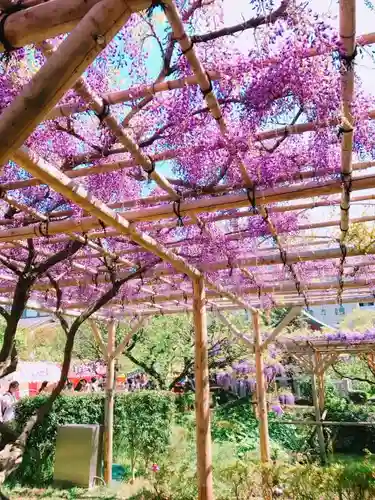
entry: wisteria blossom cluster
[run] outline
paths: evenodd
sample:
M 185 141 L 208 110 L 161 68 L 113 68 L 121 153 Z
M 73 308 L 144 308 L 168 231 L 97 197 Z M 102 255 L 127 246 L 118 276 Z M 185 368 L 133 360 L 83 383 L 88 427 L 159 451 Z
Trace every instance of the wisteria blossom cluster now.
M 308 209 L 292 207 L 286 194 L 281 202 L 271 201 L 274 192 L 289 188 L 292 197 L 314 181 L 314 187 L 340 178 L 341 137 L 338 128 L 341 116 L 341 87 L 343 50 L 335 24 L 320 17 L 302 2 L 251 2 L 253 22 L 228 31 L 224 14 L 226 0 L 176 0 L 176 8 L 211 87 L 205 93 L 194 80 L 195 74 L 170 25 L 162 5 L 134 15 L 82 75 L 93 96 L 104 97 L 112 117 L 178 196 L 178 200 L 153 181 L 105 121 L 75 88 L 68 91 L 26 141 L 26 146 L 48 164 L 54 166 L 110 208 L 122 214 L 136 228 L 205 273 L 211 281 L 263 309 L 283 303 L 288 306 L 291 292 L 307 304 L 306 285 L 338 276 L 339 259 L 317 261 L 295 258 L 291 265 L 287 257 L 310 248 L 309 239 L 300 239 L 300 230 L 310 223 Z M 0 178 L 3 196 L 0 205 L 0 224 L 4 230 L 1 252 L 0 298 L 12 300 L 18 267 L 28 258 L 27 240 L 33 239 L 37 263 L 62 250 L 69 239 L 83 243 L 72 259 L 63 260 L 37 279 L 29 298 L 51 309 L 56 303 L 55 279 L 63 291 L 62 306 L 75 311 L 108 290 L 114 278 L 155 262 L 150 252 L 105 224 L 94 223 L 84 209 L 36 179 L 12 160 L 3 167 Z M 41 43 L 14 50 L 1 64 L 0 85 L 0 112 L 8 108 L 49 57 Z M 374 149 L 374 124 L 369 115 L 371 103 L 357 78 L 352 109 L 355 123 L 354 144 L 355 159 L 369 159 Z M 147 272 L 121 287 L 111 302 L 115 314 L 130 313 L 134 301 L 155 308 L 156 287 Z M 157 293 L 166 296 L 166 308 L 191 304 L 191 285 L 183 275 L 174 283 L 166 281 L 175 272 L 171 265 L 158 263 L 158 273 Z M 367 279 L 371 287 L 371 256 L 365 266 L 359 257 L 343 276 L 359 281 Z M 225 126 L 211 116 L 205 97 L 211 88 L 216 97 Z M 188 214 L 182 210 L 184 203 L 198 203 L 207 203 L 207 208 Z M 290 133 L 290 127 L 313 123 L 315 128 L 305 133 Z M 248 36 L 244 48 L 233 42 L 233 35 L 244 31 Z M 57 51 L 66 37 L 65 33 L 47 42 Z M 320 202 L 328 207 L 336 202 L 328 195 Z M 231 199 L 222 209 L 216 197 Z M 246 193 L 247 199 L 240 207 L 235 200 Z M 264 198 L 265 211 L 258 208 Z M 276 253 L 278 260 L 267 259 Z M 275 373 L 265 375 L 271 380 Z

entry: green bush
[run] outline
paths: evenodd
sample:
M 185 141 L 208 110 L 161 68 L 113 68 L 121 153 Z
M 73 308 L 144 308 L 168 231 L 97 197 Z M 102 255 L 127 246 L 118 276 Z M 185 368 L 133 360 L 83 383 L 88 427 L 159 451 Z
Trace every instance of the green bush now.
M 336 452 L 354 454 L 362 454 L 366 449 L 373 453 L 375 452 L 375 415 L 373 407 L 366 405 L 357 405 L 350 402 L 343 398 L 333 397 L 327 399 L 326 404 L 327 413 L 326 418 L 327 421 L 349 422 L 374 422 L 374 426 L 336 426 L 330 430 L 332 438 L 333 451 Z
M 222 442 L 229 441 L 238 445 L 237 451 L 237 455 L 240 459 L 246 454 L 258 448 L 259 442 L 259 437 L 258 422 L 250 406 L 247 405 L 227 408 L 222 408 L 215 411 L 212 423 L 212 437 L 214 441 Z M 274 414 L 269 412 L 269 433 L 273 450 L 279 452 L 283 450 L 298 451 L 301 447 L 304 438 L 303 429 L 299 429 L 291 425 L 282 425 L 282 419 Z
M 131 461 L 134 469 L 137 464 L 144 467 L 168 446 L 171 433 L 174 408 L 174 396 L 169 393 L 159 393 L 155 391 L 143 392 L 116 395 L 114 413 L 114 455 L 124 455 Z M 88 394 L 86 395 L 63 395 L 57 398 L 50 413 L 41 424 L 34 429 L 29 438 L 21 466 L 10 481 L 30 485 L 41 486 L 49 483 L 52 479 L 57 426 L 67 424 L 104 424 L 104 395 L 98 394 Z M 17 406 L 16 425 L 20 428 L 45 400 L 45 396 L 22 399 Z

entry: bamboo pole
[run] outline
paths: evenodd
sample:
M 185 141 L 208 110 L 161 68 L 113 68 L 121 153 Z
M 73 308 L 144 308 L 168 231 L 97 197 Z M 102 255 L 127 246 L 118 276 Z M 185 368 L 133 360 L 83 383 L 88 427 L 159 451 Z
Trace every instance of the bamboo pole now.
M 198 500 L 213 500 L 214 496 L 213 489 L 211 441 L 210 412 L 210 396 L 209 379 L 208 356 L 207 324 L 205 300 L 205 289 L 204 278 L 193 280 L 194 300 L 193 310 L 195 333 L 195 382 L 196 390 L 195 394 L 196 408 L 196 429 L 197 451 L 198 496 Z
M 312 366 L 311 375 L 312 395 L 314 407 L 316 424 L 317 426 L 317 432 L 319 444 L 320 454 L 322 463 L 325 464 L 326 462 L 326 452 L 324 436 L 323 429 L 321 421 L 321 416 L 318 397 L 317 395 L 316 376 L 316 372 L 315 370 L 316 364 L 314 356 L 312 354 L 311 358 L 311 362 Z
M 124 160 L 120 161 L 100 163 L 89 167 L 86 166 L 75 170 L 70 169 L 65 171 L 66 175 L 71 178 L 75 178 L 113 172 L 125 169 L 129 169 L 137 166 L 137 162 L 133 160 Z M 155 163 L 161 162 L 170 159 L 174 159 L 186 155 L 192 156 L 197 155 L 210 146 L 199 145 L 192 148 L 181 148 L 165 151 L 150 156 L 150 159 Z M 126 208 L 148 204 L 163 201 L 171 201 L 173 197 L 166 195 L 159 195 L 133 200 L 126 200 L 122 202 L 117 202 L 115 208 Z M 315 179 L 320 177 L 314 169 L 310 169 L 291 175 L 282 174 L 274 180 L 277 182 L 289 182 L 292 180 L 299 181 L 303 179 Z M 30 179 L 12 181 L 2 184 L 2 190 L 14 190 L 37 185 L 41 183 L 36 177 Z M 210 194 L 222 193 L 239 189 L 244 189 L 244 184 L 236 186 L 223 184 L 215 187 L 209 190 L 205 190 L 205 193 Z M 371 168 L 375 165 L 374 161 L 352 163 L 352 169 L 357 171 Z M 184 197 L 196 196 L 196 190 L 191 190 L 187 189 L 184 193 Z M 172 185 L 182 185 L 180 179 L 167 179 Z M 337 169 L 330 171 L 330 175 L 336 175 L 341 170 Z M 86 162 L 90 159 L 85 156 L 82 161 Z
M 262 199 L 262 203 L 267 204 L 341 193 L 341 180 L 330 180 L 325 182 L 311 182 L 304 185 L 297 184 L 275 189 L 266 189 L 257 193 L 257 198 Z M 193 213 L 211 212 L 230 209 L 248 207 L 250 203 L 246 194 L 218 196 L 211 199 L 204 198 L 196 201 L 181 202 L 180 211 L 181 217 Z M 49 223 L 49 235 L 71 232 L 86 232 L 92 229 L 100 228 L 100 224 L 95 217 L 86 217 L 79 220 L 66 220 Z M 173 206 L 169 204 L 136 211 L 126 212 L 127 218 L 130 222 L 136 221 L 153 220 L 174 217 Z M 30 225 L 30 226 L 1 231 L 0 242 L 11 241 L 15 239 L 25 239 L 35 236 L 42 236 L 39 232 L 39 225 Z M 352 179 L 352 191 L 375 188 L 375 174 Z M 22 151 L 18 151 L 11 156 L 20 158 L 24 155 Z M 65 174 L 65 178 L 70 179 Z
M 144 97 L 153 96 L 157 93 L 178 89 L 198 84 L 195 76 L 188 76 L 179 79 L 160 82 L 149 85 L 144 85 L 138 86 L 121 91 L 117 91 L 104 94 L 100 97 L 112 105 L 132 101 Z M 78 103 L 71 103 L 57 106 L 51 110 L 46 119 L 55 119 L 59 117 L 65 117 L 74 114 L 86 111 L 88 109 L 88 105 L 82 105 Z M 213 71 L 207 72 L 212 80 L 217 80 L 221 79 L 220 73 Z
M 259 426 L 260 440 L 261 462 L 265 464 L 270 462 L 270 458 L 269 432 L 268 427 L 268 414 L 266 396 L 266 391 L 264 375 L 264 367 L 262 350 L 261 345 L 261 339 L 259 321 L 259 312 L 253 312 L 252 314 L 254 338 L 255 359 L 256 367 L 256 380 L 257 398 L 258 410 Z
M 101 309 L 101 313 L 95 313 L 92 318 L 101 321 L 107 321 L 112 318 L 121 321 L 126 317 L 143 316 L 149 317 L 164 314 L 182 314 L 194 312 L 191 304 L 187 304 L 183 306 L 172 307 L 169 303 L 157 311 L 153 308 L 147 309 L 138 309 L 122 307 L 117 311 L 111 306 Z M 27 309 L 45 312 L 53 315 L 56 311 L 56 307 L 52 307 L 30 297 L 27 303 Z M 211 307 L 212 312 L 219 311 L 234 311 L 242 309 L 239 305 L 230 303 L 222 304 L 218 303 Z M 303 301 L 298 297 L 293 299 L 284 301 L 282 300 L 275 302 L 275 307 L 283 307 L 304 306 Z M 319 299 L 309 301 L 311 306 L 317 305 L 336 304 L 337 300 L 336 297 L 327 299 L 324 295 Z M 83 309 L 71 309 L 62 306 L 61 311 L 65 316 L 72 317 L 77 317 Z M 356 294 L 352 296 L 343 298 L 343 303 L 358 303 L 359 298 Z M 14 300 L 10 297 L 0 296 L 0 304 L 5 305 L 11 305 Z M 373 294 L 360 296 L 361 301 L 366 302 L 373 301 Z M 254 307 L 261 307 L 261 303 L 254 303 Z
M 21 4 L 29 8 L 21 10 L 10 15 L 7 19 L 4 28 L 5 38 L 15 47 L 21 47 L 33 43 L 37 44 L 41 42 L 45 39 L 52 38 L 64 33 L 71 31 L 79 22 L 94 6 L 98 4 L 102 0 L 52 0 L 41 2 L 26 1 Z M 141 0 L 129 0 L 129 8 L 133 13 L 146 8 L 150 5 L 151 1 Z M 0 43 L 0 51 L 5 50 Z
M 106 484 L 110 486 L 112 479 L 113 451 L 113 436 L 114 414 L 115 375 L 115 359 L 113 355 L 115 347 L 115 341 L 116 323 L 113 319 L 108 325 L 107 363 L 106 386 L 105 416 L 104 431 L 104 479 Z
M 31 80 L 7 108 L 3 111 L 0 123 L 0 164 L 6 163 L 12 151 L 21 146 L 30 134 L 53 107 L 73 85 L 76 80 L 86 68 L 106 46 L 117 32 L 127 21 L 132 13 L 128 3 L 124 0 L 102 0 L 90 10 Z
M 106 205 L 87 192 L 83 187 L 76 185 L 60 171 L 55 167 L 47 163 L 36 155 L 31 153 L 24 147 L 12 154 L 13 159 L 31 173 L 39 177 L 56 191 L 62 194 L 80 206 L 87 212 L 91 213 L 99 220 L 105 224 L 114 227 L 123 234 L 128 236 L 142 247 L 168 262 L 178 270 L 195 279 L 200 273 L 181 258 L 164 248 L 152 238 L 145 234 L 138 233 L 124 217 L 108 208 Z M 48 233 L 50 224 L 46 228 Z
M 352 174 L 352 155 L 354 131 L 354 118 L 352 114 L 352 104 L 354 89 L 354 79 L 353 60 L 355 56 L 356 0 L 340 0 L 339 18 L 340 28 L 340 42 L 341 46 L 339 50 L 341 59 L 341 85 L 342 101 L 341 140 L 341 172 L 343 185 L 340 204 L 341 214 L 340 231 L 341 229 L 340 242 L 344 243 L 349 227 L 350 189 Z

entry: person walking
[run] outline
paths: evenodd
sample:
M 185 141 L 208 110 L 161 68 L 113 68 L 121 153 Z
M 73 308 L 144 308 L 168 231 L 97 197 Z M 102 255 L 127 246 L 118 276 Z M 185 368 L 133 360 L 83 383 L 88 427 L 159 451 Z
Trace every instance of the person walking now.
M 1 398 L 1 421 L 5 423 L 14 420 L 15 416 L 15 406 L 17 401 L 16 398 L 16 394 L 19 389 L 19 385 L 18 381 L 12 381 L 10 384 L 7 392 L 5 392 Z

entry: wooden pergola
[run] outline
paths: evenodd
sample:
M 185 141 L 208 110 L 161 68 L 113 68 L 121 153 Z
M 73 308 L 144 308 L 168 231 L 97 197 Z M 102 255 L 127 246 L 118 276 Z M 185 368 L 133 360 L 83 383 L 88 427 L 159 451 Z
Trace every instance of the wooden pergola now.
M 151 0 L 23 0 L 24 9 L 8 14 L 3 26 L 6 45 L 3 50 L 35 43 L 43 52 L 47 60 L 2 113 L 0 123 L 0 158 L 2 165 L 10 160 L 29 173 L 30 177 L 1 183 L 2 202 L 24 214 L 23 223 L 12 227 L 7 217 L 0 219 L 0 253 L 22 248 L 29 238 L 38 239 L 43 257 L 50 256 L 54 245 L 73 239 L 86 244 L 74 257 L 69 272 L 57 279 L 60 290 L 71 290 L 71 298 L 62 301 L 60 313 L 74 319 L 86 305 L 79 291 L 111 283 L 111 276 L 100 260 L 104 257 L 116 263 L 117 276 L 125 277 L 141 267 L 139 262 L 153 254 L 162 261 L 129 283 L 126 297 L 116 297 L 92 316 L 93 333 L 101 346 L 108 366 L 105 435 L 105 481 L 111 479 L 115 359 L 146 318 L 161 314 L 193 313 L 195 329 L 195 368 L 198 484 L 200 500 L 213 500 L 209 399 L 206 309 L 221 315 L 225 311 L 247 310 L 252 313 L 253 337 L 251 341 L 232 327 L 234 334 L 253 348 L 255 353 L 262 462 L 270 461 L 263 361 L 263 352 L 303 307 L 320 304 L 373 301 L 374 247 L 362 249 L 347 244 L 346 237 L 349 226 L 350 202 L 368 202 L 375 194 L 353 192 L 375 188 L 375 176 L 363 173 L 375 165 L 375 160 L 352 163 L 354 124 L 352 113 L 354 71 L 350 64 L 341 72 L 342 106 L 336 117 L 324 122 L 317 121 L 258 131 L 248 139 L 251 143 L 314 133 L 320 130 L 341 127 L 341 164 L 323 176 L 307 166 L 287 180 L 281 174 L 271 188 L 252 178 L 241 151 L 229 143 L 229 126 L 212 84 L 226 77 L 222 74 L 205 70 L 185 26 L 183 15 L 172 0 L 163 0 L 164 14 L 193 74 L 183 78 L 167 80 L 165 75 L 152 84 L 96 95 L 82 75 L 133 14 L 152 6 Z M 230 150 L 242 179 L 236 184 L 224 182 L 204 190 L 184 187 L 183 180 L 167 178 L 159 168 L 161 162 L 201 153 L 205 144 L 195 144 L 195 150 L 169 149 L 149 154 L 143 150 L 112 111 L 112 106 L 144 97 L 151 100 L 160 93 L 186 88 L 199 88 L 206 106 L 221 135 L 221 148 Z M 83 113 L 90 110 L 100 118 L 100 124 L 116 137 L 116 144 L 105 157 L 97 152 L 81 154 L 69 159 L 70 168 L 63 169 L 37 154 L 25 141 L 42 121 Z M 181 248 L 189 245 L 189 238 L 165 240 L 159 237 L 160 230 L 196 226 L 203 238 L 211 236 L 208 225 L 260 217 L 271 244 L 263 243 L 246 231 L 225 235 L 225 243 L 234 244 L 241 239 L 249 241 L 248 251 L 231 256 L 214 255 L 209 261 L 179 255 Z M 160 188 L 158 194 L 106 203 L 79 183 L 90 176 L 129 170 L 137 166 Z M 277 214 L 292 213 L 328 206 L 340 206 L 340 219 L 299 225 L 291 241 L 277 229 L 274 220 Z M 47 214 L 20 200 L 18 193 L 38 185 L 46 185 L 82 210 L 82 217 L 76 217 L 72 209 L 59 209 Z M 355 0 L 340 0 L 340 41 L 346 58 L 354 57 L 356 47 L 375 43 L 375 33 L 355 37 Z M 27 308 L 56 313 L 56 299 L 49 280 L 42 278 L 36 282 L 27 304 Z M 263 343 L 259 326 L 259 310 L 267 307 L 289 307 L 292 311 Z M 15 283 L 9 274 L 3 274 L 0 286 L 0 305 L 11 306 Z M 306 231 L 319 228 L 339 229 L 339 242 L 306 238 Z M 319 260 L 326 269 L 324 278 L 301 279 L 299 269 Z M 115 324 L 126 319 L 130 321 L 129 333 L 119 346 L 114 345 Z M 122 251 L 114 251 L 97 240 L 122 239 Z M 104 343 L 95 321 L 108 322 L 108 345 Z M 62 96 L 72 88 L 80 99 L 75 102 L 61 104 Z M 68 36 L 56 47 L 45 40 L 68 32 Z M 330 56 L 310 48 L 303 57 L 308 58 Z M 352 224 L 373 221 L 375 216 L 353 218 Z M 375 110 L 370 110 L 361 119 L 374 120 Z M 12 0 L 1 0 L 0 5 L 6 10 Z M 262 61 L 263 66 L 277 64 L 276 59 Z M 307 345 L 300 346 L 307 356 L 310 352 Z M 236 283 L 233 277 L 241 277 L 241 284 Z
M 357 339 L 353 338 L 331 338 L 324 335 L 320 337 L 312 337 L 308 339 L 289 338 L 283 339 L 279 339 L 278 346 L 285 352 L 292 356 L 305 373 L 308 373 L 311 377 L 312 396 L 315 414 L 315 421 L 282 421 L 281 423 L 297 425 L 311 425 L 316 426 L 319 443 L 320 453 L 323 464 L 326 460 L 326 449 L 323 431 L 323 426 L 338 426 L 342 425 L 365 426 L 374 426 L 375 422 L 335 422 L 323 421 L 322 416 L 324 412 L 325 400 L 325 385 L 324 380 L 326 370 L 335 363 L 341 355 L 350 355 L 354 356 L 365 355 L 369 358 L 369 363 L 373 360 L 375 352 L 375 339 L 370 339 L 365 336 L 358 335 Z

